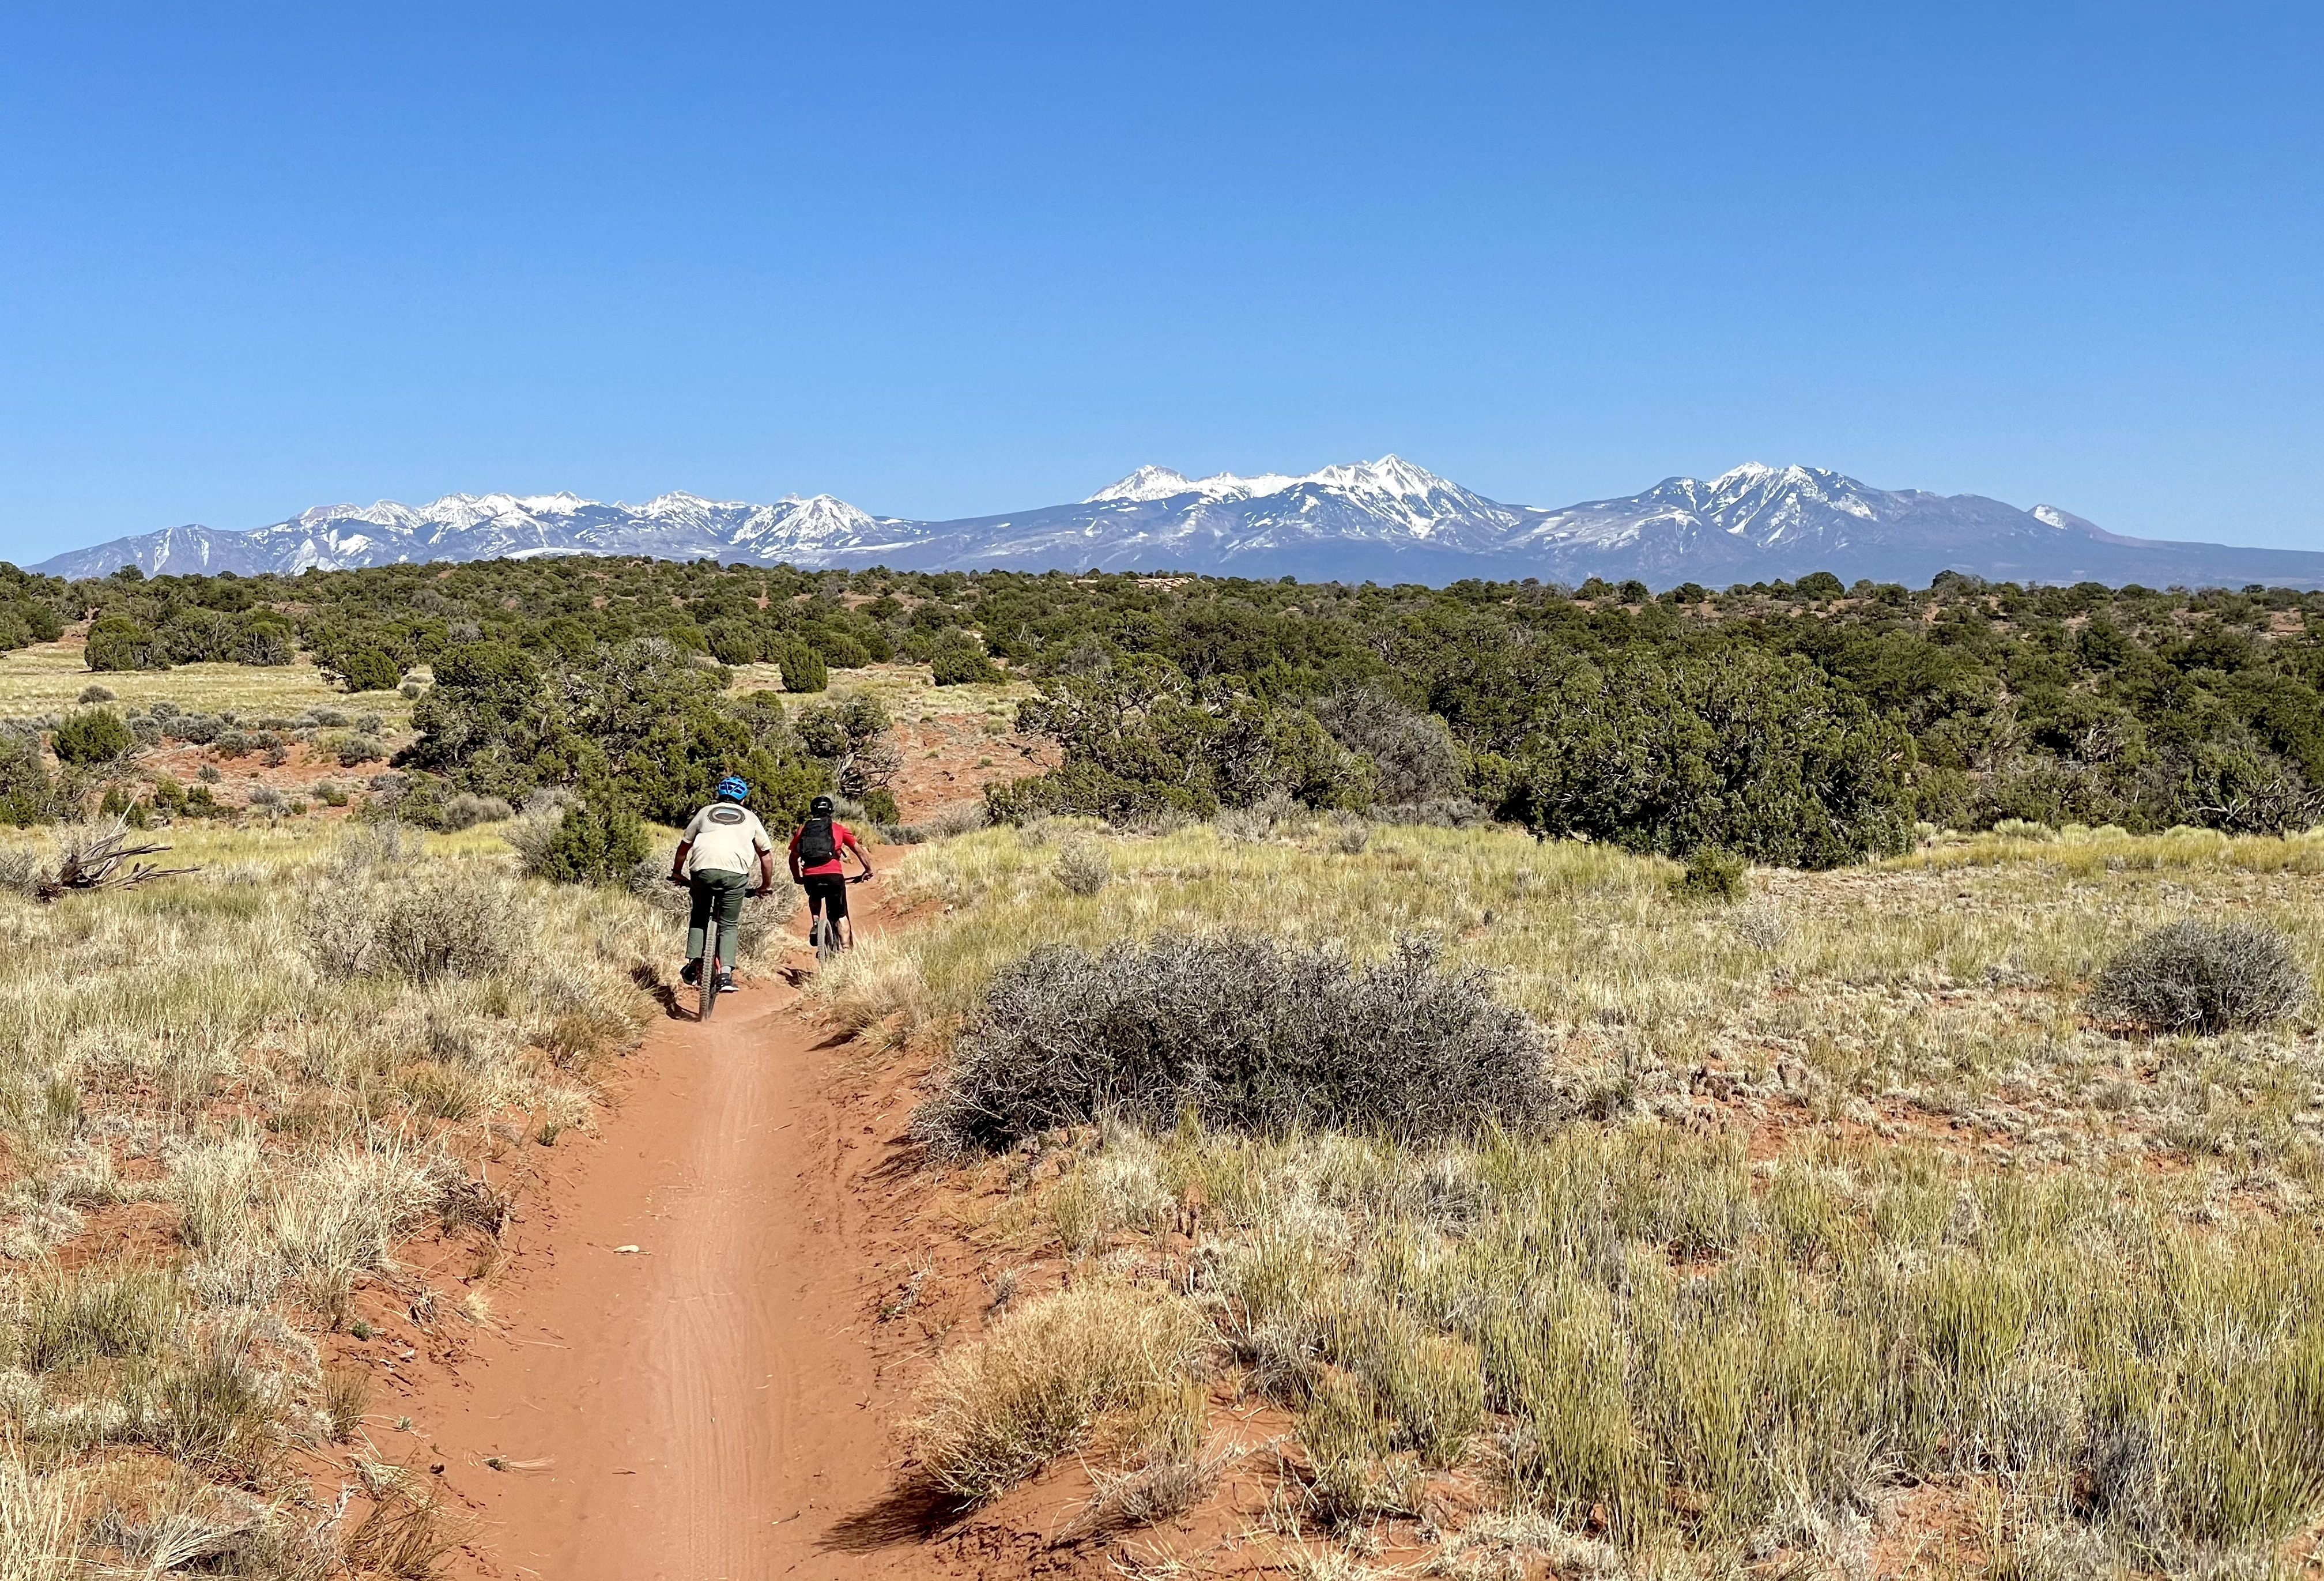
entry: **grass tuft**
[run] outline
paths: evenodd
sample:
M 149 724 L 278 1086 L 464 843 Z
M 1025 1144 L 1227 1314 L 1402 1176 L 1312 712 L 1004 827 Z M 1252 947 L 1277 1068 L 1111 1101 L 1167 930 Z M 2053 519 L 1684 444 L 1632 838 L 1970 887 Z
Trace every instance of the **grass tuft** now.
M 1111 1285 L 1082 1285 L 1036 1300 L 1010 1312 L 984 1338 L 945 1354 L 924 1392 L 921 1412 L 909 1426 L 927 1477 L 954 1496 L 976 1502 L 988 1500 L 1087 1443 L 1102 1419 L 1172 1390 L 1211 1345 L 1207 1326 L 1192 1306 L 1180 1299 Z

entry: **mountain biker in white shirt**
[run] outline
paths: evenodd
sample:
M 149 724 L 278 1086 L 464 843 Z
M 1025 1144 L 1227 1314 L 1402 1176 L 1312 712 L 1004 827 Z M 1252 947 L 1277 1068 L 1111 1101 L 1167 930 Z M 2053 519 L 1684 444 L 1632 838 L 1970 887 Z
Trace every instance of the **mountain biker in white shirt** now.
M 752 789 L 740 776 L 727 776 L 715 787 L 715 800 L 697 811 L 684 830 L 674 858 L 671 880 L 687 885 L 691 899 L 687 943 L 688 961 L 680 980 L 691 986 L 699 981 L 706 925 L 715 910 L 718 923 L 717 989 L 724 994 L 735 991 L 733 975 L 743 899 L 747 893 L 769 894 L 773 885 L 774 843 L 760 818 L 743 805 Z M 754 892 L 750 883 L 753 867 L 759 879 Z

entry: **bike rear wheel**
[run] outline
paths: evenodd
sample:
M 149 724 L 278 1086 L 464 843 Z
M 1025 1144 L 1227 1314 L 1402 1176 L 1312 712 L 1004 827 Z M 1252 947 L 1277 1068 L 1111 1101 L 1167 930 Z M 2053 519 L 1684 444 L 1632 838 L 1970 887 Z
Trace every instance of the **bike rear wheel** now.
M 819 920 L 816 942 L 816 954 L 818 966 L 828 965 L 840 952 L 839 931 L 835 923 L 827 917 Z
M 719 925 L 714 915 L 705 925 L 703 953 L 699 966 L 697 1020 L 706 1022 L 711 1017 L 719 995 L 718 979 L 719 972 Z

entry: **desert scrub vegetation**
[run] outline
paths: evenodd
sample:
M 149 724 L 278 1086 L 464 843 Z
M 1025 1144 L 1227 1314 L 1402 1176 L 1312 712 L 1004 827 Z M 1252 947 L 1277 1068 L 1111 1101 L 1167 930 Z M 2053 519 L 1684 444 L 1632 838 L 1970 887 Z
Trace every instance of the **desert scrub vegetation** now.
M 1594 1114 L 1656 1115 L 1669 1123 L 1841 1123 L 2054 1163 L 2176 1157 L 2237 1163 L 2262 1187 L 2306 1186 L 2324 1165 L 2324 1055 L 2310 1001 L 2278 1019 L 2223 1034 L 2125 1035 L 2089 1013 L 2088 992 L 2116 952 L 2173 921 L 2231 920 L 2276 931 L 2311 982 L 2324 958 L 2312 920 L 2324 868 L 2324 838 L 2068 833 L 2052 843 L 1986 836 L 1940 842 L 1889 863 L 1821 874 L 1758 868 L 1747 907 L 1704 906 L 1672 892 L 1679 864 L 1595 844 L 1536 841 L 1510 830 L 1377 824 L 1360 852 L 1345 852 L 1333 818 L 1312 817 L 1255 842 L 1195 825 L 1153 837 L 1103 833 L 1076 819 L 980 831 L 910 850 L 884 879 L 903 903 L 935 903 L 944 913 L 895 939 L 871 940 L 819 980 L 815 991 L 841 1022 L 902 1036 L 949 1036 L 980 1008 L 998 975 L 1044 944 L 1098 952 L 1119 940 L 1239 929 L 1379 962 L 1406 936 L 1434 936 L 1447 963 L 1491 974 L 1493 997 L 1532 1016 L 1560 1089 Z M 1065 892 L 1050 874 L 1056 842 L 1077 835 L 1106 846 L 1116 882 L 1090 898 Z
M 939 1088 L 915 1114 L 914 1131 L 945 1152 L 1009 1146 L 1025 1135 L 1111 1117 L 1167 1126 L 1185 1111 L 1209 1123 L 1253 1130 L 1316 1124 L 1370 1127 L 1404 1137 L 1428 1137 L 1500 1121 L 1522 1124 L 1544 1119 L 1553 1106 L 1542 1048 L 1526 1017 L 1492 999 L 1480 972 L 1442 969 L 1431 941 L 1406 936 L 1387 960 L 1360 967 L 1336 951 L 1281 946 L 1266 935 L 1231 932 L 1117 942 L 1095 955 L 1067 943 L 1039 947 L 994 976 L 982 1006 L 961 1034 Z
M 1130 1279 L 1195 1304 L 1214 1337 L 1181 1379 L 1217 1367 L 1292 1420 L 1273 1521 L 1286 1533 L 1437 1532 L 1447 1487 L 1493 1489 L 1479 1524 L 1598 1567 L 1718 1574 L 1760 1562 L 1850 1570 L 1902 1520 L 1913 1487 L 1940 1485 L 1990 1506 L 1980 1563 L 2034 1573 L 2262 1567 L 2324 1513 L 2317 1139 L 2324 1117 L 2324 1057 L 2304 1001 L 2235 1031 L 2122 1031 L 2085 1007 L 2107 963 L 2173 922 L 2270 929 L 2276 967 L 2312 976 L 2322 841 L 2084 830 L 1936 839 L 1889 864 L 1818 874 L 1758 869 L 1748 907 L 1707 907 L 1687 895 L 1677 863 L 1499 830 L 1380 825 L 1351 853 L 1325 818 L 1248 839 L 1201 825 L 1141 837 L 1068 822 L 970 833 L 905 854 L 890 882 L 944 913 L 838 964 L 816 988 L 835 1016 L 937 1051 L 922 1129 L 996 1195 L 988 1234 L 1006 1260 L 1044 1244 L 1090 1281 Z M 1274 1020 L 1332 1019 L 1315 991 L 1268 995 L 1268 971 L 1312 956 L 1427 995 L 1427 969 L 1458 973 L 1466 1001 L 1521 1022 L 1549 1097 L 1539 1109 L 1413 1133 L 1323 1105 L 1206 1104 L 1170 1081 L 1178 1049 L 1264 1045 Z M 1083 898 L 1049 876 L 1058 836 L 1102 841 L 1118 882 Z M 1263 929 L 1251 994 L 1167 966 L 1246 952 Z M 1052 1455 L 1113 1441 L 1102 1425 Z M 1434 969 L 1398 957 L 1430 936 Z
M 2089 1002 L 2094 1013 L 2153 1030 L 2217 1032 L 2275 1020 L 2299 1005 L 2309 995 L 2308 979 L 2283 938 L 2268 929 L 2243 923 L 2213 924 L 2190 920 L 2168 924 L 2126 947 L 2107 962 L 2093 987 Z
M 587 1118 L 594 1066 L 632 1035 L 651 1006 L 638 980 L 669 947 L 666 924 L 620 891 L 546 885 L 522 877 L 512 853 L 488 831 L 429 837 L 393 825 L 287 826 L 241 830 L 180 826 L 170 860 L 201 871 L 128 891 L 69 895 L 51 905 L 0 891 L 0 1545 L 23 1539 L 58 1574 L 175 1572 L 198 1560 L 225 1574 L 315 1576 L 338 1573 L 388 1539 L 420 1552 L 427 1505 L 392 1493 L 363 1423 L 369 1341 L 452 1320 L 460 1304 L 398 1263 L 397 1246 L 415 1234 L 475 1242 L 482 1269 L 507 1210 L 494 1160 Z M 8 847 L 11 866 L 36 872 L 77 835 L 69 828 Z M 344 1471 L 348 1498 L 327 1486 L 333 1465 Z

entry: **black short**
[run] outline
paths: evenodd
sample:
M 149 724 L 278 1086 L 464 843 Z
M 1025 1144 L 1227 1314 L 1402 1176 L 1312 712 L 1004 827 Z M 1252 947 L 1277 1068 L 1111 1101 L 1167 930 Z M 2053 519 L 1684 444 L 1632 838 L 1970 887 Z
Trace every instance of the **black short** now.
M 844 876 L 835 874 L 805 875 L 802 879 L 811 914 L 822 913 L 835 920 L 848 916 L 847 884 Z

